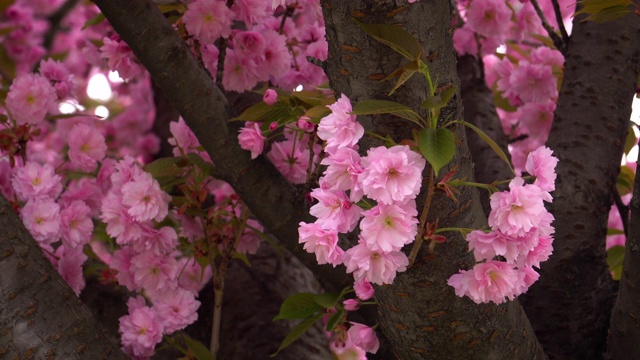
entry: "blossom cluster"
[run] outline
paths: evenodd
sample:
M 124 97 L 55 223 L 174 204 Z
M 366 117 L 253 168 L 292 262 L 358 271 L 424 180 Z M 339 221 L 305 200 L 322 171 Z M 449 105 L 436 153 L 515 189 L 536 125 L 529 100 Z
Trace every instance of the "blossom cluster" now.
M 546 210 L 543 202 L 551 202 L 553 197 L 548 193 L 555 189 L 555 167 L 558 160 L 552 156 L 552 151 L 545 147 L 540 147 L 528 155 L 526 167 L 527 172 L 536 179 L 532 184 L 527 184 L 522 177 L 516 177 L 510 182 L 508 191 L 496 192 L 490 198 L 491 212 L 489 216 L 490 231 L 474 230 L 465 237 L 469 243 L 469 248 L 478 263 L 470 270 L 463 270 L 449 278 L 448 284 L 455 288 L 456 296 L 467 296 L 477 303 L 486 303 L 491 301 L 498 304 L 504 302 L 505 298 L 511 300 L 523 293 L 538 279 L 539 275 L 532 267 L 540 267 L 540 263 L 546 261 L 551 254 L 554 229 L 552 225 L 553 215 Z

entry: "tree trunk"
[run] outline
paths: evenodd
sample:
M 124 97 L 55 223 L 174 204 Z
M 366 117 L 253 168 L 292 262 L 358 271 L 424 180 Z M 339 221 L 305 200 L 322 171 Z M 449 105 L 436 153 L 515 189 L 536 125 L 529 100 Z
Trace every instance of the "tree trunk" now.
M 619 19 L 601 24 L 589 21 L 584 23 L 581 16 L 576 17 L 566 56 L 564 79 L 560 93 L 553 126 L 547 144 L 559 159 L 554 201 L 549 207 L 555 218 L 556 231 L 553 256 L 542 265 L 540 280 L 526 294 L 523 303 L 538 337 L 550 358 L 565 359 L 602 359 L 611 310 L 615 295 L 614 285 L 605 262 L 605 241 L 608 213 L 611 205 L 631 112 L 631 104 L 638 76 L 638 62 L 640 54 L 640 18 L 633 13 Z
M 42 253 L 40 248 L 27 231 L 19 218 L 4 198 L 0 195 L 0 228 L 2 232 L 0 239 L 0 357 L 14 359 L 125 359 L 124 355 L 117 346 L 103 332 L 102 328 Z
M 461 267 L 468 268 L 473 262 L 466 241 L 458 235 L 451 235 L 446 244 L 438 246 L 432 256 L 424 248 L 413 267 L 396 277 L 393 285 L 376 287 L 380 327 L 388 339 L 396 358 L 403 359 L 545 359 L 544 355 L 521 308 L 518 303 L 478 305 L 467 299 L 458 298 L 445 281 Z M 400 24 L 418 38 L 424 49 L 432 79 L 439 79 L 438 85 L 459 85 L 456 69 L 456 62 L 451 39 L 450 16 L 451 12 L 449 0 L 424 1 L 410 5 L 397 5 L 397 1 L 323 0 L 329 47 L 329 59 L 326 70 L 334 90 L 347 95 L 355 102 L 367 99 L 385 99 L 392 85 L 377 80 L 404 64 L 403 58 L 364 33 L 351 18 L 356 17 L 360 22 Z M 442 227 L 449 226 L 479 228 L 486 224 L 486 218 L 480 205 L 477 191 L 465 187 L 460 195 L 458 205 L 440 194 L 435 195 L 429 214 L 429 221 L 439 219 Z M 411 139 L 408 123 L 386 116 L 358 117 L 364 128 L 384 136 L 389 133 L 396 140 Z M 406 83 L 391 99 L 418 110 L 427 96 L 427 83 L 417 75 Z M 473 178 L 471 157 L 466 144 L 464 129 L 458 127 L 453 129 L 460 142 L 455 159 L 442 173 L 458 165 L 457 177 Z M 457 95 L 454 101 L 443 113 L 442 118 L 461 119 L 463 114 L 460 99 Z M 379 143 L 369 139 L 362 150 Z M 424 203 L 424 187 L 420 203 Z

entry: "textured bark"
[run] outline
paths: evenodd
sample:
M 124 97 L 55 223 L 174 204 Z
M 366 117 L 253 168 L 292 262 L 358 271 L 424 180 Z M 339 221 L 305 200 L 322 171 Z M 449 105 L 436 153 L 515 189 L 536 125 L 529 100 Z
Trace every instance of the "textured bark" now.
M 464 119 L 480 128 L 492 139 L 498 144 L 505 154 L 509 156 L 506 139 L 495 106 L 492 93 L 486 84 L 483 73 L 483 65 L 482 60 L 470 55 L 466 55 L 458 58 L 457 71 L 460 78 L 461 94 L 464 107 Z M 490 183 L 497 180 L 506 180 L 513 176 L 507 164 L 498 156 L 494 150 L 471 129 L 466 129 L 467 142 L 475 164 L 474 173 L 476 181 L 483 183 Z M 488 216 L 490 210 L 489 197 L 488 192 L 484 191 L 480 193 L 481 205 Z
M 424 248 L 413 267 L 397 276 L 393 285 L 376 287 L 380 326 L 390 343 L 395 357 L 401 359 L 545 359 L 544 355 L 520 306 L 516 301 L 498 306 L 493 304 L 479 306 L 469 300 L 456 297 L 453 289 L 446 284 L 447 279 L 460 268 L 469 268 L 472 261 L 465 241 L 458 235 L 450 237 L 445 245 L 438 246 L 432 256 Z M 397 5 L 398 1 L 324 0 L 322 4 L 326 22 L 329 45 L 329 58 L 326 69 L 333 89 L 347 95 L 355 102 L 366 99 L 384 99 L 392 85 L 376 80 L 404 64 L 405 60 L 364 33 L 351 18 L 356 17 L 364 23 L 398 23 L 414 34 L 423 46 L 432 78 L 439 79 L 439 85 L 458 85 L 451 35 L 449 0 L 424 1 L 410 5 Z M 440 226 L 481 227 L 487 223 L 475 189 L 465 188 L 460 195 L 458 206 L 441 194 L 436 194 L 429 213 L 430 221 L 440 218 Z M 411 138 L 407 122 L 383 116 L 358 118 L 365 128 L 382 135 L 390 134 L 397 140 Z M 417 109 L 426 96 L 428 84 L 416 75 L 390 99 Z M 459 127 L 453 129 L 460 142 L 455 160 L 441 174 L 459 165 L 458 176 L 472 178 L 472 164 L 463 129 Z M 445 109 L 442 119 L 450 115 L 453 119 L 462 117 L 462 107 L 458 95 L 452 105 Z M 368 138 L 363 149 L 378 143 Z M 419 203 L 424 203 L 425 188 L 423 188 Z
M 582 17 L 576 17 L 566 57 L 564 79 L 550 136 L 547 144 L 560 160 L 557 169 L 558 178 L 550 211 L 554 214 L 556 230 L 553 256 L 542 265 L 540 280 L 531 288 L 523 303 L 538 337 L 550 358 L 565 359 L 595 359 L 602 358 L 612 305 L 615 296 L 614 285 L 605 262 L 605 239 L 608 213 L 619 167 L 631 111 L 631 104 L 637 79 L 640 50 L 640 18 L 634 13 L 619 19 L 602 24 L 580 21 Z
M 152 85 L 155 110 L 156 112 L 152 131 L 160 138 L 160 152 L 155 155 L 159 158 L 166 157 L 173 157 L 173 146 L 169 144 L 167 140 L 172 136 L 170 130 L 170 123 L 178 120 L 180 115 L 171 104 L 163 92 L 155 84 Z
M 125 358 L 116 344 L 106 337 L 101 327 L 45 257 L 37 244 L 29 234 L 16 214 L 4 198 L 0 195 L 0 227 L 2 231 L 0 238 L 0 357 L 10 359 L 72 359 L 76 358 L 97 359 L 121 359 Z
M 252 161 L 249 152 L 241 149 L 237 140 L 238 123 L 228 123 L 228 108 L 226 98 L 215 85 L 206 71 L 198 65 L 187 46 L 176 33 L 154 4 L 147 0 L 94 0 L 107 19 L 149 72 L 157 86 L 164 92 L 214 161 L 222 179 L 230 184 L 264 226 L 313 271 L 326 289 L 338 289 L 350 283 L 349 277 L 340 269 L 318 265 L 314 255 L 306 252 L 298 242 L 297 228 L 300 221 L 312 222 L 313 218 L 308 213 L 303 190 L 288 183 L 271 163 L 261 156 Z
M 640 309 L 640 290 L 637 285 L 640 281 L 640 175 L 635 178 L 633 198 L 630 204 L 631 214 L 630 226 L 625 251 L 622 277 L 620 281 L 618 295 L 612 312 L 606 359 L 640 359 L 640 325 L 639 321 Z

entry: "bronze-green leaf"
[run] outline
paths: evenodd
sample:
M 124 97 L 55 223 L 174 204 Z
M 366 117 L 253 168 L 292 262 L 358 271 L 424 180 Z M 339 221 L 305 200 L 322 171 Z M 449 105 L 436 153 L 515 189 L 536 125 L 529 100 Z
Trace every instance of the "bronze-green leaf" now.
M 422 53 L 424 53 L 416 38 L 410 33 L 398 26 L 386 24 L 366 24 L 354 19 L 355 22 L 369 35 L 388 46 L 408 59 L 413 61 Z
M 390 114 L 397 116 L 415 123 L 421 127 L 423 127 L 423 119 L 414 111 L 408 107 L 396 102 L 384 100 L 365 100 L 357 103 L 353 108 L 352 113 L 358 115 Z
M 434 129 L 432 128 L 423 128 L 418 134 L 418 145 L 421 152 L 426 159 L 431 165 L 437 177 L 437 175 L 440 169 L 450 162 L 455 154 L 455 136 L 451 131 L 445 128 Z

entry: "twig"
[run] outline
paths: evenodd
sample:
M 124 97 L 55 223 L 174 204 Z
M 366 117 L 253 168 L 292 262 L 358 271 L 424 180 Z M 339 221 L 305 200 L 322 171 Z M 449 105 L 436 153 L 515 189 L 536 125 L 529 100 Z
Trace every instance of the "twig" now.
M 622 220 L 624 234 L 628 237 L 629 224 L 629 206 L 624 204 L 618 191 L 614 185 L 613 193 L 614 201 L 619 213 Z
M 531 4 L 532 4 L 537 14 L 541 21 L 542 25 L 547 32 L 549 36 L 552 40 L 556 48 L 564 54 L 566 50 L 565 47 L 565 43 L 561 37 L 556 33 L 554 28 L 548 23 L 537 1 L 538 0 L 531 0 Z
M 409 256 L 409 266 L 412 266 L 417 256 L 423 241 L 423 236 L 424 230 L 426 223 L 427 216 L 434 193 L 434 174 L 433 170 L 430 170 L 429 181 L 427 192 L 427 196 L 425 202 L 420 218 L 418 233 L 416 237 L 416 240 Z
M 551 0 L 554 10 L 556 16 L 556 20 L 564 43 L 566 48 L 569 41 L 569 36 L 566 29 L 564 25 L 563 19 L 561 11 L 560 6 L 557 0 Z

